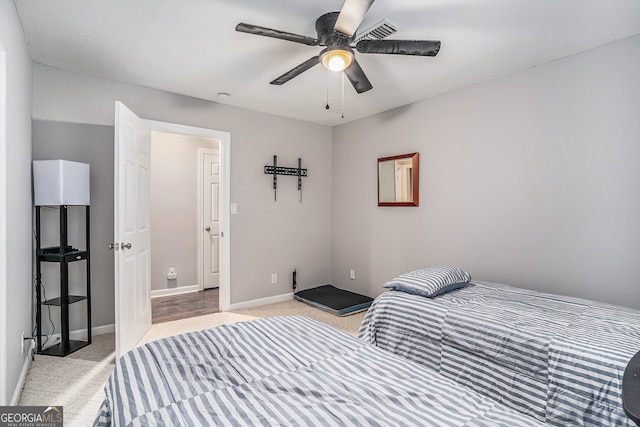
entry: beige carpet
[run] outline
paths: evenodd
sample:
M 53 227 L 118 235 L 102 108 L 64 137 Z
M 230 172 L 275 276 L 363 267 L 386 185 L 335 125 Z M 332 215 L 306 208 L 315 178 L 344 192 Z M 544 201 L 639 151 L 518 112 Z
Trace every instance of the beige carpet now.
M 104 397 L 103 389 L 105 381 L 113 369 L 115 361 L 115 344 L 114 333 L 93 337 L 92 344 L 63 358 L 43 355 L 36 355 L 29 369 L 25 383 L 18 404 L 22 406 L 63 406 L 64 426 L 91 426 Z
M 106 334 L 94 337 L 92 344 L 64 358 L 40 355 L 35 355 L 35 361 L 31 364 L 19 402 L 21 406 L 33 405 L 40 406 L 63 406 L 65 426 L 91 426 L 104 397 L 103 386 L 115 364 L 115 334 Z M 355 335 L 364 316 L 364 312 L 342 317 L 338 317 L 295 300 L 231 312 L 219 313 L 153 325 L 138 345 L 168 336 L 256 318 L 293 315 L 302 315 L 324 322 Z

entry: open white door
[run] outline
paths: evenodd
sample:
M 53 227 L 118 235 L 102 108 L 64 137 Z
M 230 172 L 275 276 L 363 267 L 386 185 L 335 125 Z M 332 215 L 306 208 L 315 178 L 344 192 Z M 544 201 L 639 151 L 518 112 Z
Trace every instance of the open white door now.
M 116 102 L 115 111 L 115 159 L 114 172 L 115 190 L 114 233 L 115 279 L 115 321 L 116 355 L 118 357 L 135 346 L 151 326 L 150 279 L 149 177 L 150 149 L 150 130 L 148 124 L 137 116 L 120 102 Z

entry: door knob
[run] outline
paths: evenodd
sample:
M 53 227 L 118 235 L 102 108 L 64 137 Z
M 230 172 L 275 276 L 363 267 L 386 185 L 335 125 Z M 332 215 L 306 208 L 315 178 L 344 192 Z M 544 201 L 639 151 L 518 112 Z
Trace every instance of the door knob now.
M 108 245 L 108 249 L 117 251 L 119 248 L 119 247 L 118 243 L 109 243 Z
M 206 231 L 210 231 L 212 229 L 208 226 L 206 226 L 205 229 Z
M 122 250 L 127 249 L 131 249 L 132 247 L 131 243 L 123 243 L 122 242 L 121 247 Z

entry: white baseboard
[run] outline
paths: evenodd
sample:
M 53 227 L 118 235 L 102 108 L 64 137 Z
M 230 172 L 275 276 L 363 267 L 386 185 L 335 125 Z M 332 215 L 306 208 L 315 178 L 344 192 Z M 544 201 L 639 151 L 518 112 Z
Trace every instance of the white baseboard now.
M 31 351 L 33 351 L 29 344 L 28 350 L 25 354 L 25 360 L 15 389 L 10 403 L 11 406 L 17 406 L 20 398 L 21 393 L 25 383 L 27 375 L 31 362 Z
M 115 324 L 109 324 L 107 325 L 100 326 L 94 327 L 92 329 L 92 336 L 96 336 L 105 334 L 110 333 L 114 333 L 115 331 Z
M 285 294 L 275 296 L 237 303 L 231 304 L 229 310 L 230 311 L 243 309 L 250 308 L 258 306 L 287 301 L 293 299 L 293 293 L 289 293 Z
M 189 286 L 182 286 L 174 288 L 163 289 L 157 290 L 152 290 L 151 293 L 151 298 L 153 298 L 177 295 L 199 291 L 200 289 L 199 285 L 191 285 Z

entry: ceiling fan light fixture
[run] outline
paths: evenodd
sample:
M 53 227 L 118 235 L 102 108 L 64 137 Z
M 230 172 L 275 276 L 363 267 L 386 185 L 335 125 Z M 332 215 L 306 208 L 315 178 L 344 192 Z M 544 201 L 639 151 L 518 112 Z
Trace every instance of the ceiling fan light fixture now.
M 324 67 L 330 71 L 338 72 L 343 71 L 348 68 L 351 64 L 354 56 L 352 51 L 350 49 L 348 50 L 342 47 L 335 47 L 326 49 L 320 54 L 320 59 Z

